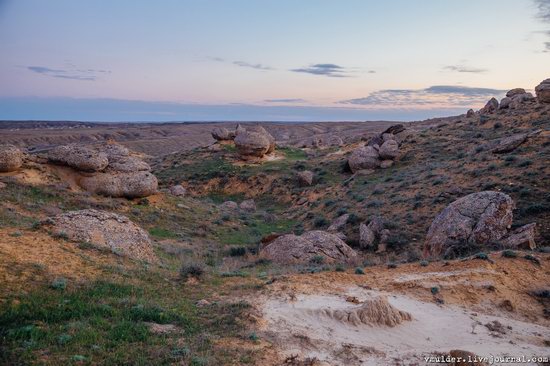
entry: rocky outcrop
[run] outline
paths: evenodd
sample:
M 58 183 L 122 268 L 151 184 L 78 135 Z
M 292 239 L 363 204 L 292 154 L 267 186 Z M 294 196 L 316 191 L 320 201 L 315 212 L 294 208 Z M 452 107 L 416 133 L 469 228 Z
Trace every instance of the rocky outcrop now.
M 512 232 L 506 237 L 500 240 L 499 244 L 504 248 L 523 248 L 532 250 L 536 248 L 535 236 L 536 224 L 532 223 L 523 226 L 517 229 Z
M 20 149 L 12 145 L 7 144 L 5 145 L 0 145 L 0 172 L 9 172 L 18 170 L 22 166 L 23 162 L 23 154 Z
M 480 111 L 483 114 L 491 113 L 496 111 L 499 107 L 499 103 L 497 99 L 492 97 Z
M 513 97 L 519 94 L 524 94 L 526 93 L 525 89 L 521 88 L 515 88 L 510 90 L 506 93 L 506 97 L 512 98 Z
M 70 166 L 77 171 L 85 173 L 79 181 L 79 186 L 92 193 L 113 197 L 125 197 L 129 198 L 144 197 L 156 193 L 158 186 L 157 178 L 150 172 L 151 168 L 147 163 L 138 157 L 130 154 L 129 150 L 124 146 L 114 143 L 109 143 L 98 146 L 82 146 L 74 144 L 56 147 L 47 153 L 48 162 Z
M 218 141 L 227 141 L 231 140 L 235 138 L 235 132 L 230 132 L 227 128 L 223 127 L 217 127 L 212 130 L 211 134 L 214 139 Z
M 396 135 L 406 130 L 403 124 L 397 124 L 391 126 L 384 131 L 383 130 L 382 135 L 388 133 L 386 134 L 391 134 Z
M 300 236 L 289 234 L 278 237 L 260 251 L 260 255 L 277 263 L 287 264 L 298 263 L 308 263 L 313 257 L 322 256 L 327 263 L 354 263 L 358 258 L 357 253 L 339 238 L 336 235 L 322 231 L 309 231 Z
M 297 173 L 297 175 L 298 181 L 301 186 L 310 186 L 313 184 L 314 174 L 312 171 L 302 171 Z
M 238 210 L 239 206 L 236 202 L 232 201 L 226 201 L 219 205 L 219 209 L 221 210 L 228 211 L 234 211 Z
M 258 127 L 245 129 L 241 127 L 241 131 L 236 136 L 234 140 L 238 153 L 244 157 L 262 157 L 267 154 L 273 152 L 275 148 L 275 140 L 263 127 L 259 126 Z
M 449 255 L 468 250 L 469 246 L 487 244 L 497 241 L 505 236 L 512 223 L 512 212 L 514 204 L 511 198 L 504 193 L 492 191 L 483 191 L 465 196 L 453 202 L 442 211 L 431 224 L 424 245 L 424 255 L 439 256 L 443 254 Z
M 66 236 L 69 240 L 81 242 L 89 243 L 99 248 L 106 248 L 118 254 L 124 255 L 134 259 L 143 260 L 151 262 L 156 261 L 150 238 L 146 232 L 124 216 L 112 213 L 90 209 L 87 210 L 73 211 L 59 215 L 47 220 L 46 224 L 51 226 L 54 234 Z
M 369 224 L 361 223 L 359 228 L 360 234 L 360 239 L 359 243 L 361 248 L 373 248 L 382 244 L 382 248 L 385 246 L 389 235 L 389 230 L 384 228 L 385 224 L 383 219 L 379 216 L 375 216 L 370 220 Z
M 387 168 L 393 165 L 393 161 L 397 159 L 399 155 L 399 146 L 406 138 L 408 134 L 403 125 L 399 124 L 390 127 L 380 134 L 371 137 L 365 146 L 360 146 L 354 150 L 348 159 L 348 165 L 351 171 L 355 173 L 361 170 L 373 170 L 379 168 Z
M 327 145 L 330 146 L 340 147 L 344 145 L 344 143 L 343 139 L 339 136 L 335 135 L 332 135 L 327 138 Z
M 473 109 L 469 109 L 466 114 L 466 118 L 471 118 L 475 117 L 475 111 Z
M 387 139 L 380 147 L 379 151 L 379 155 L 382 160 L 392 160 L 396 159 L 399 153 L 399 148 L 398 143 L 394 140 L 390 138 Z
M 550 103 L 550 78 L 546 79 L 539 84 L 535 89 L 536 95 L 539 102 L 540 103 Z
M 109 165 L 108 155 L 104 152 L 96 151 L 98 150 L 92 148 L 75 144 L 69 144 L 71 145 L 58 146 L 49 151 L 47 157 L 50 162 L 57 164 L 66 165 L 80 171 L 91 172 L 103 171 Z
M 335 233 L 341 230 L 346 224 L 347 223 L 350 216 L 349 214 L 343 214 L 335 219 L 331 224 L 327 230 L 328 232 Z
M 531 137 L 535 136 L 542 132 L 542 130 L 538 129 L 533 131 L 525 133 L 520 133 L 509 136 L 499 139 L 495 140 L 488 144 L 492 152 L 498 154 L 511 152 L 527 141 Z
M 157 178 L 151 172 L 142 171 L 137 172 L 131 172 L 111 174 L 112 173 L 97 173 L 91 176 L 85 176 L 80 181 L 81 187 L 90 192 L 96 194 L 112 197 L 139 198 L 149 196 L 157 192 L 158 184 Z

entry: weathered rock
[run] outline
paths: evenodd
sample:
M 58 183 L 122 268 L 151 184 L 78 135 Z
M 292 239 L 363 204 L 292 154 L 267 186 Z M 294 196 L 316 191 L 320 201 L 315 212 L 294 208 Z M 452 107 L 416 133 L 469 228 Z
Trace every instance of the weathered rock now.
M 219 205 L 219 207 L 221 210 L 230 211 L 236 211 L 239 207 L 239 206 L 236 202 L 232 201 L 226 201 Z
M 187 192 L 186 188 L 180 185 L 175 185 L 171 187 L 170 186 L 169 192 L 174 196 L 185 196 Z
M 358 257 L 356 252 L 335 235 L 322 231 L 310 231 L 298 236 L 291 234 L 281 236 L 274 240 L 260 251 L 260 255 L 277 263 L 308 263 L 313 257 L 320 256 L 324 257 L 326 262 L 333 263 L 352 263 L 356 261 Z
M 373 247 L 375 242 L 376 236 L 373 230 L 367 225 L 363 223 L 361 223 L 359 228 L 360 234 L 360 247 L 363 248 L 368 248 Z
M 123 197 L 130 198 L 147 197 L 157 192 L 158 184 L 157 178 L 149 172 L 143 171 L 138 172 L 124 173 L 97 173 L 92 176 L 81 178 L 80 183 L 81 187 L 92 193 L 98 194 L 111 197 Z
M 391 167 L 394 163 L 393 160 L 383 160 L 382 162 L 381 160 L 380 167 L 384 169 Z
M 475 117 L 475 111 L 473 109 L 469 109 L 466 114 L 466 117 L 469 118 Z
M 499 109 L 505 109 L 509 108 L 511 101 L 512 103 L 512 98 L 510 97 L 504 97 L 501 101 L 499 107 Z
M 502 153 L 506 153 L 512 151 L 518 147 L 522 144 L 527 140 L 527 133 L 521 133 L 510 136 L 498 140 L 497 144 L 491 151 L 498 154 Z
M 235 129 L 235 134 L 236 136 L 240 134 L 241 133 L 247 132 L 246 131 L 246 129 L 240 124 L 238 124 Z
M 501 239 L 506 233 L 512 222 L 512 212 L 514 204 L 511 198 L 503 193 L 491 191 L 483 191 L 465 196 L 453 202 L 440 213 L 431 224 L 424 245 L 424 255 L 438 256 L 450 250 L 463 250 L 475 244 L 486 244 Z
M 506 237 L 499 242 L 505 248 L 528 248 L 532 250 L 536 248 L 535 235 L 536 223 L 533 223 L 522 226 L 511 233 Z
M 535 90 L 539 103 L 550 103 L 550 78 L 546 79 L 539 84 L 535 89 Z
M 57 146 L 48 152 L 48 160 L 53 163 L 66 165 L 80 171 L 91 172 L 102 171 L 108 166 L 109 162 L 107 153 L 103 152 L 99 152 L 96 150 L 85 146 L 81 146 L 74 144 L 69 144 L 71 145 Z
M 499 103 L 497 99 L 493 97 L 494 98 L 491 98 L 481 110 L 480 112 L 483 113 L 491 113 L 495 111 L 499 108 Z
M 365 147 L 360 147 L 354 150 L 348 160 L 349 167 L 354 174 L 356 171 L 366 169 L 374 169 L 380 166 L 379 154 L 377 150 L 372 146 L 363 146 Z
M 5 144 L 0 146 L 0 172 L 9 172 L 17 170 L 22 166 L 23 162 L 23 154 L 20 149 L 13 145 Z
M 223 127 L 216 127 L 212 130 L 211 134 L 214 139 L 220 141 L 224 141 L 231 140 L 235 138 L 235 132 L 230 132 L 227 128 Z
M 384 160 L 393 160 L 398 157 L 399 152 L 399 148 L 398 143 L 394 140 L 387 140 L 380 146 L 379 153 L 380 158 Z
M 302 171 L 297 173 L 297 177 L 300 185 L 303 186 L 310 186 L 313 184 L 314 174 L 312 171 Z
M 52 232 L 58 235 L 64 235 L 70 240 L 81 242 L 89 243 L 100 248 L 107 248 L 118 254 L 122 254 L 131 258 L 153 262 L 156 259 L 149 236 L 146 232 L 124 216 L 112 213 L 90 209 L 85 210 L 72 211 L 51 218 Z
M 273 152 L 275 148 L 275 140 L 262 126 L 256 126 L 254 129 L 250 128 L 237 134 L 235 138 L 235 145 L 240 155 L 256 157 L 262 157 L 266 154 Z
M 404 125 L 402 124 L 395 124 L 397 125 L 393 125 L 386 129 L 382 134 L 387 133 L 395 135 L 400 133 L 404 131 L 405 129 Z
M 525 89 L 521 88 L 515 88 L 510 90 L 506 93 L 506 97 L 510 97 L 511 98 L 518 94 L 524 94 L 526 93 Z
M 241 202 L 239 206 L 241 210 L 249 212 L 255 212 L 256 210 L 256 205 L 254 200 L 252 199 L 248 199 L 250 200 L 245 200 Z
M 106 167 L 105 172 L 128 172 L 149 171 L 151 170 L 150 165 L 139 158 L 132 156 L 120 156 L 118 157 L 110 157 L 108 166 Z
M 384 143 L 383 135 L 381 133 L 380 135 L 376 135 L 372 137 L 368 140 L 367 146 L 378 146 L 378 147 Z
M 331 224 L 327 230 L 328 232 L 332 232 L 332 233 L 340 231 L 348 221 L 350 215 L 348 214 L 343 214 L 335 219 Z
M 344 145 L 344 142 L 341 137 L 340 137 L 336 135 L 332 135 L 327 138 L 327 143 L 329 146 L 333 146 L 340 147 Z
M 119 144 L 112 142 L 108 143 L 100 146 L 98 150 L 106 154 L 110 162 L 115 161 L 122 158 L 127 157 L 130 155 L 130 151 L 125 147 Z
M 382 139 L 384 142 L 390 140 L 395 140 L 395 135 L 390 133 L 383 133 L 382 135 Z

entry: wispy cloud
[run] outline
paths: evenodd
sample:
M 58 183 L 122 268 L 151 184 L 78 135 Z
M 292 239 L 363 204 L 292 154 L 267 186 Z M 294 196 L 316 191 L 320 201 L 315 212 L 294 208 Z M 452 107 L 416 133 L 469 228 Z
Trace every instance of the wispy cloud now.
M 76 80 L 85 81 L 93 81 L 97 80 L 99 75 L 104 74 L 108 74 L 112 72 L 108 70 L 88 69 L 78 69 L 74 68 L 68 69 L 55 69 L 43 66 L 26 66 L 27 70 L 36 73 L 56 78 Z
M 539 19 L 548 26 L 550 26 L 550 1 L 548 0 L 534 0 L 535 4 L 536 5 L 538 9 L 537 18 Z M 546 41 L 545 43 L 544 41 L 545 48 L 545 52 L 550 52 L 550 41 Z M 550 37 L 550 29 L 548 29 L 544 32 L 549 39 Z
M 306 102 L 306 100 L 298 98 L 283 98 L 281 99 L 268 99 L 264 100 L 264 102 L 271 103 L 302 103 Z
M 233 64 L 242 67 L 250 68 L 254 69 L 267 71 L 269 70 L 273 70 L 273 68 L 272 67 L 261 64 L 253 64 L 243 61 L 234 61 Z
M 505 91 L 491 88 L 482 88 L 462 86 L 455 86 L 439 85 L 430 87 L 423 89 L 392 89 L 375 91 L 366 97 L 346 100 L 341 101 L 340 103 L 366 106 L 383 107 L 436 107 L 450 107 L 473 106 L 485 102 L 490 97 L 502 95 Z
M 327 64 L 314 64 L 306 67 L 294 69 L 290 70 L 290 71 L 302 73 L 307 73 L 315 75 L 319 75 L 331 77 L 349 77 L 346 68 L 335 64 L 325 63 Z
M 448 65 L 443 68 L 444 70 L 457 72 L 464 73 L 484 73 L 488 71 L 487 69 L 471 67 L 462 65 Z

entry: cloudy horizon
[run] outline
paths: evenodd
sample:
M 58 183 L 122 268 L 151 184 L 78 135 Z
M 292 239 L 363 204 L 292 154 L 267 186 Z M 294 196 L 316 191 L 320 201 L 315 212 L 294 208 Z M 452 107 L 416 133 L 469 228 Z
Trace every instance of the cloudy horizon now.
M 498 0 L 450 2 L 427 0 L 420 5 L 403 0 L 383 2 L 349 0 L 344 2 L 318 1 L 263 3 L 241 0 L 229 3 L 168 0 L 157 4 L 143 1 L 78 1 L 0 0 L 0 84 L 0 120 L 56 119 L 92 121 L 178 121 L 217 120 L 310 121 L 415 120 L 463 113 L 470 108 L 480 108 L 491 97 L 501 98 L 507 90 L 518 86 L 530 90 L 548 75 L 550 56 L 550 2 L 543 0 Z

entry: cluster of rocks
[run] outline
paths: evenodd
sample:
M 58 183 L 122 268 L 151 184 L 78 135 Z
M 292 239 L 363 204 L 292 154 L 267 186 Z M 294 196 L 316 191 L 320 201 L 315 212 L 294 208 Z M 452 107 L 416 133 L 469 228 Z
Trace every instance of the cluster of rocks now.
M 128 149 L 118 144 L 110 143 L 96 147 L 73 144 L 55 147 L 47 153 L 47 158 L 50 163 L 68 166 L 82 174 L 79 185 L 86 190 L 92 193 L 113 197 L 124 197 L 128 198 L 145 197 L 156 193 L 158 186 L 157 178 L 150 171 L 150 166 L 138 157 L 131 155 Z
M 479 112 L 483 115 L 493 113 L 499 110 L 510 109 L 517 109 L 526 104 L 532 103 L 538 100 L 539 103 L 550 103 L 550 79 L 546 79 L 539 84 L 535 89 L 536 97 L 522 88 L 516 88 L 509 90 L 504 98 L 502 98 L 500 102 L 495 98 L 491 98 Z M 472 117 L 476 115 L 473 110 L 468 110 L 466 117 Z
M 239 210 L 239 209 L 246 212 L 255 212 L 256 210 L 256 205 L 254 200 L 252 199 L 247 199 L 249 200 L 244 200 L 239 204 L 233 201 L 226 201 L 219 205 L 219 209 L 223 211 L 230 211 L 230 212 Z
M 276 263 L 282 263 L 286 264 L 293 263 L 307 263 L 317 258 L 322 258 L 325 263 L 355 263 L 358 259 L 357 253 L 337 236 L 337 235 L 323 231 L 309 231 L 299 236 L 292 234 L 282 235 L 273 240 L 260 250 L 260 256 Z
M 20 149 L 13 145 L 5 144 L 0 146 L 0 172 L 11 172 L 20 169 L 23 164 L 24 153 Z
M 107 249 L 115 253 L 135 259 L 151 262 L 155 262 L 156 260 L 151 241 L 147 233 L 142 229 L 124 216 L 113 213 L 91 209 L 72 211 L 61 214 L 48 219 L 43 222 L 44 226 L 50 226 L 53 234 L 64 237 L 73 241 L 88 243 L 99 248 Z
M 535 247 L 534 237 L 535 233 L 535 224 L 526 225 L 514 231 L 510 231 L 513 217 L 514 202 L 511 197 L 503 193 L 494 191 L 484 191 L 467 195 L 453 202 L 448 206 L 435 218 L 430 227 L 424 245 L 424 256 L 452 256 L 468 252 L 471 247 L 478 245 L 486 245 L 497 244 L 505 248 L 515 248 L 526 246 L 532 249 Z
M 403 125 L 396 125 L 389 128 L 382 133 L 371 138 L 365 146 L 362 146 L 354 150 L 348 160 L 349 167 L 353 173 L 362 170 L 373 170 L 379 168 L 386 168 L 391 167 L 399 155 L 399 150 L 400 140 L 398 135 L 403 133 L 405 129 Z
M 383 219 L 378 216 L 374 216 L 368 224 L 364 223 L 361 223 L 359 229 L 360 234 L 360 238 L 359 242 L 361 248 L 369 249 L 373 248 L 377 250 L 377 252 L 384 252 L 386 249 L 388 240 L 390 235 L 390 231 L 385 228 L 385 223 Z
M 244 158 L 260 158 L 267 154 L 272 153 L 275 149 L 275 138 L 261 126 L 252 126 L 245 128 L 239 124 L 233 132 L 223 127 L 216 127 L 211 133 L 213 138 L 218 141 L 233 141 L 240 156 Z

